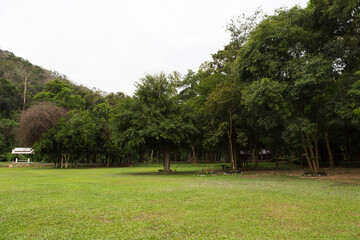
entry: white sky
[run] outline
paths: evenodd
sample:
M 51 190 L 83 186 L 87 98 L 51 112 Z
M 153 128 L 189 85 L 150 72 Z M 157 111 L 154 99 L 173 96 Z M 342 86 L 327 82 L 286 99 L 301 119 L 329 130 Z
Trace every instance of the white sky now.
M 147 73 L 157 73 L 161 71 L 169 73 L 175 70 L 185 74 L 190 69 L 197 71 L 201 63 L 211 59 L 211 55 L 221 49 L 229 42 L 230 36 L 225 30 L 225 26 L 231 19 L 243 14 L 251 15 L 260 6 L 265 13 L 271 14 L 279 7 L 299 5 L 304 8 L 309 0 L 171 0 L 22 0 L 0 0 L 0 27 L 1 31 L 0 48 L 12 52 L 16 55 L 44 68 L 64 74 L 73 82 L 84 85 L 90 88 L 94 87 L 109 92 L 121 91 L 131 96 L 135 88 L 134 84 Z

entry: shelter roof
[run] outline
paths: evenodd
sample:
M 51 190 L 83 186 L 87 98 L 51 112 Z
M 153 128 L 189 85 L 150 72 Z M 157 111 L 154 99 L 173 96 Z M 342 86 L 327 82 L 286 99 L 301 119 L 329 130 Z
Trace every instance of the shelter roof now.
M 34 154 L 34 152 L 35 152 L 33 148 L 15 148 L 12 150 L 12 154 Z

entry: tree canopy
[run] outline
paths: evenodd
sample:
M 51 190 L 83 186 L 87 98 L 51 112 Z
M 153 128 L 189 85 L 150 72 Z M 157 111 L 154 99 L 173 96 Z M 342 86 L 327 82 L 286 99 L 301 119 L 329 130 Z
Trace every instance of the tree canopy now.
M 215 161 L 230 162 L 233 171 L 247 166 L 250 161 L 256 167 L 263 152 L 267 150 L 276 161 L 281 156 L 303 159 L 311 171 L 318 173 L 323 166 L 349 165 L 360 166 L 360 82 L 359 78 L 360 44 L 359 18 L 360 2 L 356 0 L 311 0 L 305 8 L 296 7 L 279 9 L 272 15 L 263 15 L 259 9 L 251 16 L 241 16 L 227 24 L 227 30 L 231 37 L 229 43 L 212 55 L 212 60 L 202 63 L 199 69 L 182 74 L 175 72 L 171 74 L 146 74 L 136 85 L 134 96 L 127 96 L 121 92 L 108 94 L 96 89 L 91 90 L 74 84 L 58 73 L 47 71 L 3 50 L 0 55 L 0 128 L 5 133 L 0 139 L 2 157 L 14 143 L 14 130 L 18 124 L 21 130 L 24 126 L 22 120 L 34 110 L 43 106 L 41 102 L 48 102 L 45 109 L 61 109 L 61 114 L 35 135 L 27 143 L 37 148 L 41 159 L 51 155 L 54 162 L 79 162 L 122 163 L 164 161 L 164 171 L 170 172 L 170 161 Z M 36 124 L 46 123 L 47 119 L 41 119 Z

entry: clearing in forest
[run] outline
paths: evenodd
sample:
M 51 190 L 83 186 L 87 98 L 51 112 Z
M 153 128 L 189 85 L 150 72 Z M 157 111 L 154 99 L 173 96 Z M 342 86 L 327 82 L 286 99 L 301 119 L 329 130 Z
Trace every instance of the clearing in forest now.
M 269 171 L 247 172 L 236 175 L 199 176 L 203 165 L 175 165 L 171 166 L 176 170 L 176 174 L 163 174 L 158 172 L 160 165 L 143 166 L 125 168 L 69 169 L 23 168 L 0 168 L 0 239 L 191 239 L 360 239 L 360 187 L 359 170 L 341 170 L 329 171 L 328 177 L 301 177 L 301 172 L 296 170 L 288 171 Z M 209 165 L 205 168 L 221 169 L 220 165 Z

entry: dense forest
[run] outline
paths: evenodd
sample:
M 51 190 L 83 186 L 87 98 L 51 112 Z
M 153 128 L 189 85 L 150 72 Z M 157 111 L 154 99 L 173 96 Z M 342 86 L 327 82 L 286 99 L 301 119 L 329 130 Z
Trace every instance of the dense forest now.
M 232 39 L 224 48 L 213 54 L 211 61 L 203 63 L 197 71 L 190 70 L 184 74 L 179 73 L 146 75 L 136 84 L 136 90 L 133 96 L 127 96 L 121 92 L 108 94 L 101 91 L 73 84 L 63 75 L 43 69 L 7 51 L 0 51 L 0 156 L 2 160 L 12 160 L 11 150 L 14 146 L 35 147 L 37 161 L 54 162 L 57 167 L 75 166 L 79 163 L 101 163 L 108 166 L 137 162 L 164 162 L 164 171 L 170 171 L 170 161 L 203 162 L 229 162 L 234 170 L 252 165 L 256 169 L 259 161 L 270 158 L 278 164 L 279 159 L 290 159 L 296 162 L 303 162 L 312 172 L 319 172 L 320 167 L 360 166 L 360 29 L 359 22 L 360 0 L 311 0 L 305 8 L 278 9 L 273 15 L 264 15 L 259 10 L 251 16 L 242 16 L 231 21 L 226 27 Z

